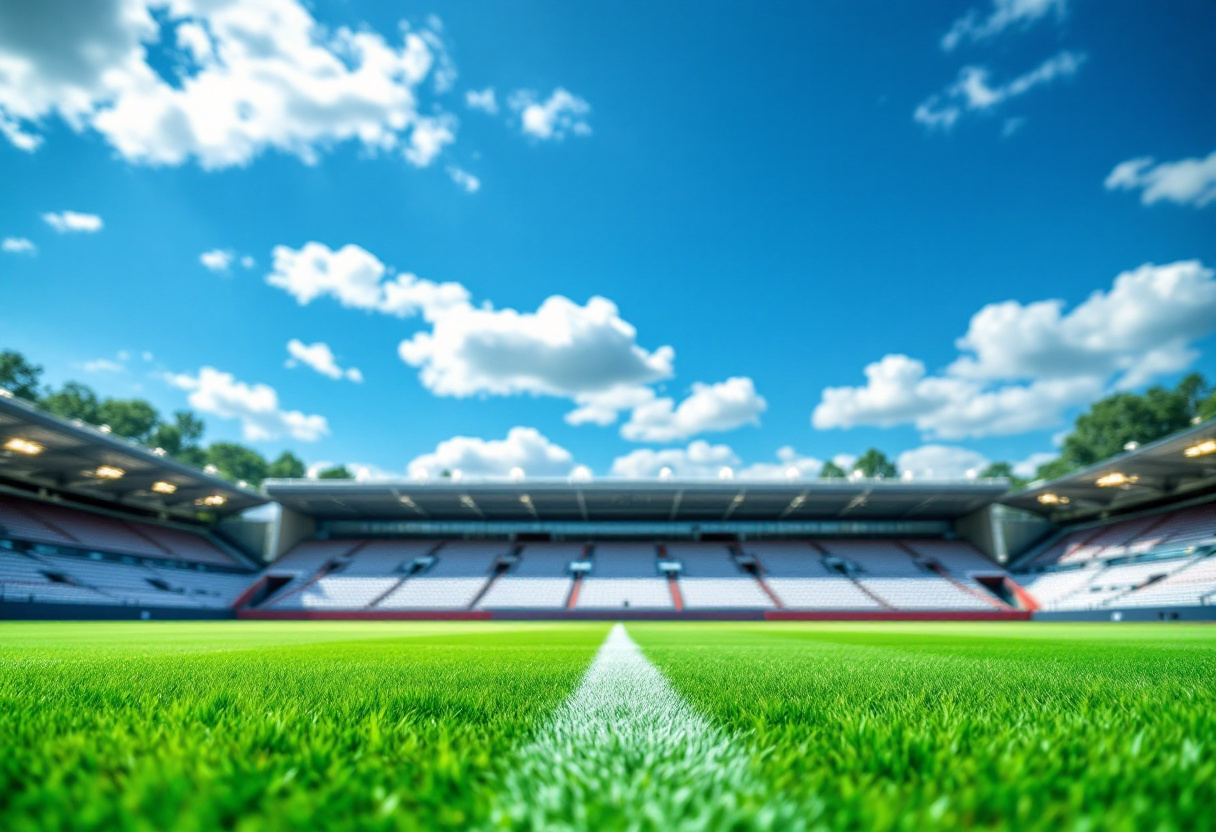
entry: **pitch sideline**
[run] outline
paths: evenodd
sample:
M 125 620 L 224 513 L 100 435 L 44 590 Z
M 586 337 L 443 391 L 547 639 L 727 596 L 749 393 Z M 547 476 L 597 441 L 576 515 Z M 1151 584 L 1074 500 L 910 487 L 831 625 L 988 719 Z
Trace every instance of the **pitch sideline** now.
M 803 826 L 790 805 L 772 798 L 752 773 L 750 756 L 746 749 L 695 711 L 676 691 L 619 623 L 614 626 L 574 692 L 515 757 L 496 796 L 492 816 L 493 828 L 532 829 L 642 829 L 703 830 L 709 828 L 798 829 Z

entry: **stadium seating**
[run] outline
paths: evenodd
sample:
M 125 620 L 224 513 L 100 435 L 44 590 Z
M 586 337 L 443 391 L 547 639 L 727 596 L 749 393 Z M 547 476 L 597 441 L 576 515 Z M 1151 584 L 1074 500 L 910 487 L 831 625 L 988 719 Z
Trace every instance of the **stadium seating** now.
M 1170 574 L 1164 579 L 1137 590 L 1119 599 L 1119 606 L 1133 607 L 1154 606 L 1183 606 L 1216 605 L 1216 554 L 1191 560 L 1186 565 Z
M 823 554 L 806 541 L 784 542 L 751 541 L 744 545 L 745 552 L 754 556 L 768 586 L 781 601 L 784 608 L 810 610 L 880 610 L 885 608 L 880 602 L 863 591 L 853 580 L 827 568 L 822 561 Z
M 570 596 L 574 581 L 569 569 L 569 563 L 582 557 L 584 546 L 576 543 L 535 543 L 524 546 L 517 564 L 506 574 L 495 580 L 477 606 L 481 609 L 560 609 L 565 607 Z
M 489 580 L 494 563 L 503 555 L 510 551 L 510 544 L 503 541 L 493 542 L 452 541 L 439 550 L 436 564 L 423 574 L 409 577 L 376 604 L 375 609 L 434 609 L 438 610 L 467 609 L 475 602 Z
M 672 609 L 674 605 L 667 579 L 657 575 L 657 548 L 652 544 L 610 542 L 595 545 L 593 571 L 582 583 L 576 609 Z
M 742 571 L 731 555 L 730 551 L 725 544 L 678 543 L 667 545 L 667 556 L 683 564 L 678 583 L 685 609 L 725 609 L 772 608 L 774 604 L 755 578 Z
M 1065 534 L 1050 543 L 1023 565 L 1027 568 L 1074 564 L 1143 554 L 1182 551 L 1187 548 L 1216 542 L 1216 504 L 1208 504 L 1090 527 Z

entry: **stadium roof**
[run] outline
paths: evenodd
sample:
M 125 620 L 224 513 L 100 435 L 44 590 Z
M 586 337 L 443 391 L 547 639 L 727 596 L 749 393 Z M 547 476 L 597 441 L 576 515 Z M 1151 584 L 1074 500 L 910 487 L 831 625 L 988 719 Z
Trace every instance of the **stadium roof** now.
M 1216 420 L 1211 420 L 1162 440 L 1135 448 L 1117 456 L 1050 482 L 1038 483 L 1003 500 L 1008 505 L 1065 520 L 1170 499 L 1182 499 L 1216 489 Z
M 1007 480 L 920 482 L 869 480 L 824 480 L 783 483 L 746 481 L 609 479 L 593 481 L 538 479 L 515 481 L 356 481 L 270 480 L 263 486 L 270 497 L 285 507 L 321 520 L 366 519 L 427 521 L 554 522 L 613 522 L 664 521 L 668 522 L 850 520 L 951 520 L 986 507 L 1008 491 Z
M 58 418 L 10 396 L 0 395 L 0 480 L 14 481 L 151 511 L 195 515 L 200 512 L 233 513 L 268 502 L 253 489 L 237 487 L 219 477 L 202 472 L 95 427 Z

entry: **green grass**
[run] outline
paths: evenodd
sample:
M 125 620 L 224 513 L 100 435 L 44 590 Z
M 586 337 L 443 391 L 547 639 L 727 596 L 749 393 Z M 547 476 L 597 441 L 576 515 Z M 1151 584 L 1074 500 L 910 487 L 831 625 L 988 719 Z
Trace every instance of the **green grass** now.
M 0 624 L 0 828 L 8 832 L 62 829 L 413 829 L 486 827 L 512 763 L 576 686 L 609 627 L 605 624 L 222 623 Z M 756 779 L 775 804 L 794 805 L 805 828 L 873 830 L 993 829 L 1152 830 L 1216 829 L 1216 628 L 1178 625 L 637 624 L 628 631 L 688 702 L 749 754 Z M 672 818 L 652 817 L 636 828 L 668 829 Z M 732 830 L 765 825 L 735 819 Z

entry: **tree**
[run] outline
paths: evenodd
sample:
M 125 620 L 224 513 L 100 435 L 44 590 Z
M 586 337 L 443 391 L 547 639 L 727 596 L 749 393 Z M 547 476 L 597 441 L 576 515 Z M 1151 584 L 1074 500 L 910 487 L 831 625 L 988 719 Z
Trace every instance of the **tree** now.
M 289 451 L 285 451 L 269 465 L 268 478 L 289 479 L 303 478 L 306 473 L 305 463 Z
M 113 434 L 145 444 L 150 440 L 160 425 L 160 413 L 146 401 L 138 399 L 127 400 L 105 399 L 97 408 L 98 423 L 109 426 Z
M 43 409 L 53 414 L 69 420 L 77 419 L 90 424 L 99 424 L 99 403 L 95 392 L 87 386 L 76 382 L 68 382 L 61 389 L 49 393 L 37 402 Z
M 846 471 L 839 465 L 833 461 L 828 460 L 824 465 L 819 474 L 820 478 L 830 479 L 835 478 L 845 478 L 847 475 Z
M 41 366 L 31 364 L 19 351 L 0 351 L 0 386 L 6 389 L 15 396 L 32 402 L 37 401 L 40 394 L 40 381 L 43 370 Z
M 1004 478 L 1009 480 L 1013 488 L 1021 488 L 1025 486 L 1028 481 L 1025 479 L 1016 475 L 1013 470 L 1013 466 L 1007 462 L 999 461 L 990 463 L 987 467 L 980 472 L 978 476 L 982 479 L 995 478 Z
M 321 471 L 318 475 L 318 479 L 348 480 L 354 478 L 353 474 L 349 471 L 345 465 L 339 465 Z
M 853 467 L 853 472 L 859 472 L 867 478 L 894 478 L 898 476 L 898 471 L 895 464 L 882 452 L 874 448 L 870 448 L 858 458 Z
M 170 456 L 183 462 L 200 467 L 205 464 L 206 453 L 198 445 L 205 429 L 204 422 L 196 415 L 190 411 L 178 411 L 173 414 L 173 423 L 160 422 L 144 444 L 154 448 L 160 448 Z
M 244 481 L 253 486 L 260 485 L 267 475 L 269 466 L 265 458 L 256 451 L 236 443 L 228 442 L 217 442 L 208 447 L 206 453 L 207 462 L 217 468 L 222 476 L 233 481 Z

